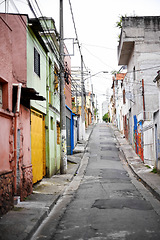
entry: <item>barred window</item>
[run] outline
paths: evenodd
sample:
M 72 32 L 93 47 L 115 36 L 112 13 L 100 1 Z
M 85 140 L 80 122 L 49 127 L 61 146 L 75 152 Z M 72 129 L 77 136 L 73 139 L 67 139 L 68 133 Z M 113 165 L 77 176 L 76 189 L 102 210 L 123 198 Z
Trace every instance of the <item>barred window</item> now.
M 34 71 L 40 78 L 40 55 L 36 49 L 34 47 Z

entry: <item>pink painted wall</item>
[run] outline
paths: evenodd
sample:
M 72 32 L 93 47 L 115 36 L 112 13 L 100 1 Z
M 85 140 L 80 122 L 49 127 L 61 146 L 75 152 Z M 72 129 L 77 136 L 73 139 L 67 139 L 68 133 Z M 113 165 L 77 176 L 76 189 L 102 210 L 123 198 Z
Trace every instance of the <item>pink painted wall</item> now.
M 0 27 L 1 31 L 0 38 L 0 77 L 7 81 L 7 82 L 12 80 L 12 52 L 11 37 L 12 31 L 10 27 L 9 27 L 5 21 L 5 17 L 4 14 L 0 14 Z
M 2 94 L 3 98 L 2 103 L 2 107 L 0 107 L 0 179 L 3 186 L 3 192 L 0 193 L 0 199 L 7 199 L 4 203 L 3 208 L 3 213 L 9 210 L 13 203 L 13 194 L 20 195 L 21 199 L 22 200 L 32 192 L 32 169 L 30 151 L 30 110 L 26 108 L 21 104 L 18 116 L 15 118 L 15 115 L 12 111 L 13 93 L 13 83 L 15 84 L 22 83 L 22 87 L 26 87 L 27 75 L 27 31 L 26 26 L 27 20 L 27 16 L 0 14 L 0 27 L 1 31 L 0 38 L 0 83 L 2 87 Z M 16 128 L 18 133 L 17 142 L 18 142 L 17 146 L 20 146 L 17 156 L 19 156 L 18 162 L 14 149 L 15 137 L 15 130 Z M 8 180 L 11 184 L 10 193 L 7 190 L 7 181 L 5 180 L 9 175 Z M 10 194 L 12 198 L 8 201 L 8 196 Z M 17 161 L 19 164 L 19 169 L 17 169 Z M 17 125 L 15 120 L 16 118 L 19 125 Z
M 71 109 L 72 109 L 72 105 L 71 92 L 71 76 L 69 79 L 69 83 L 68 85 L 65 81 L 65 101 L 67 106 Z M 71 60 L 70 56 L 65 56 L 64 59 L 64 66 L 66 61 L 67 63 L 68 68 L 70 71 L 71 74 Z M 66 55 L 69 54 L 66 48 L 64 48 L 64 52 Z
M 30 146 L 31 148 L 30 143 L 30 121 L 27 120 L 30 119 L 30 110 L 26 108 L 22 105 L 21 106 L 21 121 L 20 126 L 22 131 L 23 137 L 21 144 L 22 148 L 23 160 L 23 165 L 25 166 L 31 163 L 31 151 Z
M 13 81 L 24 83 L 24 85 L 26 85 L 27 77 L 27 30 L 26 26 L 27 22 L 27 16 L 11 15 L 8 16 L 8 21 L 9 25 L 12 29 L 12 57 L 13 63 L 12 61 L 13 75 Z
M 0 169 L 1 171 L 5 170 L 9 170 L 11 166 L 10 165 L 11 162 L 13 157 L 12 152 L 13 154 L 13 140 L 11 144 L 11 140 L 10 135 L 12 125 L 12 121 L 13 115 L 6 111 L 7 108 L 10 111 L 12 111 L 12 92 L 10 92 L 12 89 L 12 44 L 11 37 L 12 31 L 8 24 L 7 24 L 5 15 L 4 14 L 0 15 L 0 27 L 1 31 L 0 38 L 0 54 L 1 58 L 0 65 L 0 79 L 1 85 L 2 83 L 4 87 L 3 90 L 3 106 L 2 110 L 0 107 L 0 149 L 1 147 L 0 156 Z M 13 138 L 13 133 L 12 136 Z
M 0 150 L 0 170 L 10 170 L 9 154 L 13 153 L 13 141 L 11 142 L 10 136 L 11 126 L 12 128 L 12 123 L 11 118 L 5 118 L 1 116 L 0 117 Z M 9 144 L 6 144 L 7 143 Z
M 11 151 L 10 147 L 11 145 L 9 141 L 11 128 L 14 121 L 12 110 L 12 97 L 13 83 L 22 83 L 22 86 L 26 86 L 27 76 L 27 32 L 26 25 L 28 20 L 27 16 L 23 16 L 12 14 L 6 15 L 0 12 L 0 27 L 1 31 L 0 38 L 0 54 L 1 58 L 0 65 L 0 81 L 6 89 L 6 91 L 3 91 L 3 96 L 5 99 L 2 109 L 0 107 L 0 113 L 2 112 L 4 114 L 0 114 L 0 144 L 1 149 L 0 154 L 0 170 L 11 167 L 12 168 Z M 22 159 L 21 165 L 27 165 L 31 163 L 30 152 L 30 110 L 21 105 L 18 123 L 18 127 L 21 131 L 21 144 L 20 142 L 21 150 L 20 152 Z M 6 109 L 8 109 L 7 112 L 8 116 L 10 113 L 10 118 L 7 119 L 5 116 Z M 2 136 L 6 133 L 5 137 Z M 2 128 L 1 126 L 5 126 Z

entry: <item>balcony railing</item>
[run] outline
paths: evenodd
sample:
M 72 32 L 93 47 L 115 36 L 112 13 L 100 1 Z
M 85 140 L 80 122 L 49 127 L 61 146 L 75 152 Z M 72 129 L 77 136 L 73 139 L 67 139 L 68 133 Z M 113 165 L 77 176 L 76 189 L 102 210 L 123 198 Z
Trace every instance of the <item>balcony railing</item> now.
M 146 120 L 144 121 L 153 121 L 153 116 L 154 112 L 150 111 L 145 111 L 143 112 L 139 112 L 141 113 L 137 114 L 137 120 L 138 122 Z

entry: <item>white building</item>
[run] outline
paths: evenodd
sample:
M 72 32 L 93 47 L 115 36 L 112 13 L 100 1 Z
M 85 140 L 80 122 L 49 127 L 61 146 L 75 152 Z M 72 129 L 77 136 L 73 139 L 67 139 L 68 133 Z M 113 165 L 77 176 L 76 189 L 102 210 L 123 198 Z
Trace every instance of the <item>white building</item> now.
M 127 101 L 127 105 L 123 112 L 128 133 L 130 136 L 130 140 L 136 152 L 144 162 L 151 165 L 155 165 L 156 158 L 154 141 L 155 137 L 155 127 L 153 119 L 155 113 L 159 108 L 158 90 L 152 80 L 155 78 L 155 73 L 159 70 L 160 62 L 160 17 L 122 17 L 122 27 L 118 51 L 118 65 L 127 65 L 127 72 L 124 84 L 123 95 Z

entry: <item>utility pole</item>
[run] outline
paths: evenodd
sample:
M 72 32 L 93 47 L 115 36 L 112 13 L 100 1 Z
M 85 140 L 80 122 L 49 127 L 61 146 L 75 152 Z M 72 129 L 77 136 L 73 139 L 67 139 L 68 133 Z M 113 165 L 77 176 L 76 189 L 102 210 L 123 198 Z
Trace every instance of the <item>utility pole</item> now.
M 60 0 L 60 134 L 61 140 L 60 151 L 60 173 L 62 174 L 66 174 L 67 168 L 67 159 L 66 142 L 66 116 L 65 97 L 65 93 L 64 74 L 64 45 L 63 26 L 63 0 Z
M 92 119 L 92 124 L 94 121 L 94 114 L 93 101 L 93 84 L 91 84 L 91 92 L 92 90 L 91 99 L 91 105 Z
M 85 122 L 84 107 L 84 86 L 83 71 L 83 57 L 81 54 L 81 111 L 82 125 L 82 140 L 85 140 Z
M 8 0 L 5 0 L 5 13 L 8 14 L 9 3 Z
M 77 90 L 77 83 L 76 86 L 76 102 L 75 100 L 76 104 L 76 114 L 78 114 L 78 103 Z

